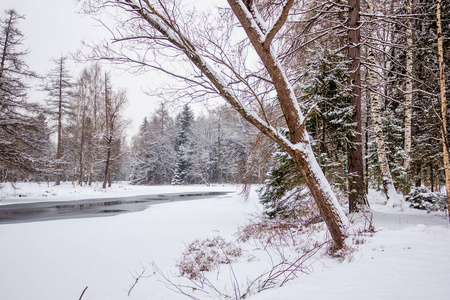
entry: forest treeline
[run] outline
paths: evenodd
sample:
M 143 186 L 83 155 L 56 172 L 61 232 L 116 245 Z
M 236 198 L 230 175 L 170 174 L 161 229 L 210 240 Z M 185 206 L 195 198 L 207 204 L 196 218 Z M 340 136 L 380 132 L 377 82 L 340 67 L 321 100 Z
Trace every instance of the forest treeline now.
M 149 118 L 145 118 L 140 127 L 138 135 L 133 138 L 130 154 L 130 183 L 135 184 L 201 184 L 222 183 L 240 184 L 245 183 L 263 183 L 270 166 L 273 144 L 261 141 L 257 143 L 258 136 L 254 129 L 233 111 L 225 107 L 220 107 L 211 111 L 196 116 L 189 105 L 184 105 L 175 118 L 171 116 L 165 104 L 161 103 L 159 107 Z

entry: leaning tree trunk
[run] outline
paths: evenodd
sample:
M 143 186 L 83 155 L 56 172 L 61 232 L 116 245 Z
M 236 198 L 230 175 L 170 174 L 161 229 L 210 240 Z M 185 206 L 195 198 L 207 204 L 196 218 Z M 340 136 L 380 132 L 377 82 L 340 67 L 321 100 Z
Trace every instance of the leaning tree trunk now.
M 218 94 L 226 101 L 243 117 L 267 136 L 277 143 L 293 157 L 311 192 L 320 210 L 337 248 L 344 247 L 345 230 L 348 225 L 348 220 L 341 208 L 328 182 L 319 166 L 312 150 L 308 134 L 305 128 L 305 118 L 300 109 L 292 87 L 278 60 L 272 42 L 275 36 L 284 25 L 295 0 L 288 0 L 283 2 L 281 13 L 269 28 L 263 19 L 253 1 L 235 0 L 228 0 L 229 5 L 237 18 L 270 77 L 272 83 L 277 95 L 277 102 L 291 134 L 289 141 L 283 135 L 266 120 L 262 119 L 239 100 L 232 89 L 222 77 L 221 72 L 217 72 L 197 49 L 190 39 L 181 32 L 178 25 L 164 14 L 158 12 L 159 8 L 155 7 L 148 1 L 122 0 L 115 3 L 129 12 L 137 14 L 141 19 L 156 30 L 162 36 L 148 36 L 149 38 L 162 39 L 170 43 L 170 47 L 180 50 L 208 80 Z M 164 1 L 160 1 L 159 5 L 164 6 Z
M 441 16 L 441 0 L 437 0 L 437 14 L 436 12 L 437 20 L 438 49 L 439 65 L 440 91 L 441 97 L 441 109 L 442 117 L 441 132 L 443 143 L 443 155 L 445 176 L 447 199 L 448 205 L 449 219 L 450 221 L 450 167 L 448 142 L 447 125 L 447 109 L 446 100 L 445 81 L 444 58 L 442 37 Z
M 362 142 L 361 93 L 360 53 L 360 44 L 361 40 L 360 33 L 360 0 L 349 0 L 348 29 L 347 28 L 348 38 L 348 57 L 350 62 L 349 69 L 349 84 L 352 94 L 352 104 L 354 111 L 351 123 L 355 125 L 354 129 L 355 133 L 349 136 L 349 140 L 353 147 L 349 150 L 348 159 L 349 187 L 349 208 L 350 212 L 358 211 L 360 207 L 368 205 L 367 199 L 365 194 L 364 177 L 363 148 Z
M 233 11 L 240 22 L 254 48 L 268 72 L 278 96 L 278 102 L 290 133 L 292 145 L 285 145 L 284 149 L 292 156 L 310 191 L 318 206 L 337 248 L 342 248 L 344 244 L 344 231 L 348 221 L 340 207 L 328 181 L 325 177 L 314 155 L 304 123 L 304 118 L 299 107 L 293 90 L 273 50 L 271 43 L 276 34 L 280 30 L 287 18 L 289 10 L 295 2 L 291 0 L 287 1 L 279 18 L 271 29 L 266 31 L 265 26 L 259 25 L 259 20 L 255 15 L 257 9 L 251 0 L 247 5 L 239 0 L 227 0 Z M 237 105 L 237 110 L 251 123 L 271 138 L 268 128 L 261 126 L 261 122 L 253 122 L 254 117 L 243 110 L 241 106 Z M 233 104 L 237 99 L 232 99 L 227 87 L 219 87 L 220 83 L 214 85 L 219 88 L 223 97 Z M 209 77 L 212 82 L 217 81 L 217 77 L 212 73 Z M 259 28 L 255 28 L 256 23 Z
M 371 86 L 370 94 L 371 102 L 371 109 L 377 149 L 378 162 L 381 172 L 384 191 L 386 195 L 388 205 L 392 207 L 401 207 L 401 200 L 395 188 L 389 166 L 386 152 L 384 135 L 382 129 L 382 122 L 380 110 L 379 96 L 377 92 L 374 91 L 378 84 L 376 72 L 374 70 L 376 67 L 376 61 L 374 51 L 373 49 L 369 49 L 368 57 L 368 61 L 371 66 L 368 69 L 369 82 Z M 367 0 L 368 8 L 368 14 L 373 15 L 374 13 L 372 0 Z M 368 28 L 371 33 L 371 39 L 376 40 L 375 32 L 372 27 L 373 23 L 369 23 Z

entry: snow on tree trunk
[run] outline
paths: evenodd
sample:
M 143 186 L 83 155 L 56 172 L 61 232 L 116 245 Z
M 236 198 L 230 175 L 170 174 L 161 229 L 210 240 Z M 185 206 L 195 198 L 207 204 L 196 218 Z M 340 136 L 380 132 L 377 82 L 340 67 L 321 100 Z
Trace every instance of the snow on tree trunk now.
M 349 187 L 349 209 L 351 212 L 356 211 L 360 208 L 368 204 L 365 193 L 364 174 L 363 155 L 362 134 L 361 99 L 361 84 L 360 61 L 360 44 L 361 40 L 360 33 L 360 0 L 349 0 L 348 25 L 347 33 L 348 37 L 348 58 L 350 62 L 349 69 L 349 85 L 351 89 L 352 97 L 352 104 L 354 108 L 354 114 L 351 121 L 355 126 L 354 130 L 356 134 L 349 136 L 349 141 L 353 144 L 353 148 L 349 150 L 348 159 Z
M 238 98 L 232 84 L 227 83 L 220 72 L 216 72 L 189 37 L 182 32 L 176 21 L 166 14 L 164 9 L 169 10 L 162 1 L 158 2 L 159 7 L 163 6 L 163 10 L 159 12 L 159 8 L 147 1 L 127 0 L 120 0 L 114 3 L 128 12 L 137 15 L 140 19 L 154 28 L 156 32 L 150 33 L 146 32 L 147 37 L 166 43 L 167 47 L 179 50 L 208 81 L 208 85 L 213 87 L 215 92 L 231 105 L 240 115 L 279 145 L 294 158 L 299 170 L 304 177 L 319 208 L 335 244 L 336 248 L 342 248 L 344 244 L 345 230 L 348 225 L 348 220 L 339 204 L 314 156 L 304 124 L 305 119 L 301 111 L 292 87 L 278 60 L 272 42 L 275 36 L 285 24 L 291 8 L 294 4 L 295 0 L 288 0 L 282 3 L 269 4 L 278 6 L 280 14 L 271 22 L 266 24 L 253 1 L 228 0 L 229 5 L 237 18 L 270 77 L 271 84 L 277 94 L 276 103 L 282 114 L 290 133 L 290 140 L 286 139 L 282 133 L 271 125 L 270 121 L 259 117 L 243 100 Z M 239 80 L 244 81 L 246 76 L 239 76 Z M 129 31 L 132 35 L 141 33 Z
M 445 177 L 449 217 L 450 220 L 450 167 L 448 143 L 447 124 L 447 107 L 446 103 L 445 80 L 444 58 L 443 47 L 442 35 L 441 16 L 441 0 L 437 0 L 437 6 L 436 10 L 437 24 L 438 48 L 439 66 L 440 89 L 441 99 L 441 110 L 442 116 L 441 133 L 443 141 L 443 154 Z
M 411 133 L 412 111 L 412 105 L 413 87 L 412 82 L 413 60 L 413 55 L 412 48 L 413 44 L 412 27 L 412 22 L 411 18 L 407 18 L 406 25 L 406 77 L 405 90 L 404 131 L 404 148 L 405 154 L 404 163 L 404 167 L 406 171 L 409 169 L 411 158 L 410 152 L 411 152 L 412 137 Z M 407 15 L 412 15 L 412 0 L 407 0 L 406 8 L 407 12 Z
M 260 25 L 259 28 L 255 28 L 260 21 L 252 14 L 257 10 L 254 4 L 251 8 L 241 0 L 227 0 L 233 11 L 240 22 L 254 48 L 269 74 L 271 78 L 278 97 L 278 101 L 291 135 L 291 142 L 295 144 L 285 149 L 294 159 L 307 184 L 309 189 L 315 200 L 331 234 L 337 248 L 342 248 L 344 245 L 344 231 L 348 221 L 339 204 L 313 153 L 307 132 L 304 123 L 304 117 L 298 105 L 297 100 L 292 87 L 283 71 L 271 44 L 272 40 L 277 32 L 280 30 L 287 18 L 288 13 L 294 2 L 290 0 L 286 1 L 282 11 L 278 19 L 270 30 Z M 265 133 L 266 128 L 256 126 Z
M 369 82 L 372 88 L 370 91 L 371 103 L 371 109 L 376 142 L 378 161 L 382 176 L 383 186 L 387 199 L 387 205 L 391 207 L 402 207 L 401 201 L 401 197 L 397 192 L 394 185 L 388 162 L 385 145 L 385 141 L 382 129 L 382 122 L 380 110 L 379 96 L 377 92 L 374 92 L 378 84 L 376 73 L 373 68 L 376 68 L 376 62 L 374 50 L 370 48 L 368 56 L 368 61 L 371 66 L 368 69 Z M 367 0 L 368 8 L 368 14 L 372 15 L 374 13 L 372 0 Z M 371 33 L 371 38 L 375 40 L 376 38 L 375 33 L 370 22 L 368 26 Z
M 382 176 L 383 182 L 383 186 L 387 199 L 387 204 L 392 207 L 401 207 L 401 196 L 397 192 L 394 186 L 389 166 L 385 147 L 385 143 L 384 136 L 382 130 L 382 123 L 380 111 L 379 98 L 376 92 L 371 91 L 370 94 L 372 103 L 371 108 L 377 148 L 378 161 L 380 168 Z M 369 80 L 372 87 L 374 88 L 377 86 L 376 73 L 371 69 L 369 69 Z M 372 50 L 371 52 L 370 50 L 368 59 L 370 64 L 375 65 L 375 57 Z

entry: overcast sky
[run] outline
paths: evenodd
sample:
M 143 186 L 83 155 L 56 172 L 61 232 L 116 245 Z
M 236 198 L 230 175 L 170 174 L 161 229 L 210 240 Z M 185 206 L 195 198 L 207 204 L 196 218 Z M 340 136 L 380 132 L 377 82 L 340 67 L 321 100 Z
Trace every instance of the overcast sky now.
M 70 54 L 81 48 L 81 39 L 92 40 L 98 40 L 108 36 L 107 31 L 89 16 L 76 13 L 80 8 L 75 0 L 0 0 L 0 11 L 3 19 L 5 10 L 13 8 L 21 15 L 26 16 L 18 25 L 25 37 L 24 45 L 31 51 L 25 59 L 31 70 L 43 75 L 53 67 L 50 59 Z M 124 88 L 128 89 L 129 104 L 126 111 L 126 115 L 132 122 L 129 132 L 135 134 L 142 120 L 154 110 L 158 103 L 158 99 L 147 96 L 142 90 L 150 86 L 152 76 L 135 76 L 119 70 L 112 70 L 114 88 Z M 84 65 L 74 63 L 72 76 L 77 77 Z M 30 94 L 30 98 L 41 98 L 45 96 L 35 92 Z M 112 68 L 105 65 L 105 69 Z

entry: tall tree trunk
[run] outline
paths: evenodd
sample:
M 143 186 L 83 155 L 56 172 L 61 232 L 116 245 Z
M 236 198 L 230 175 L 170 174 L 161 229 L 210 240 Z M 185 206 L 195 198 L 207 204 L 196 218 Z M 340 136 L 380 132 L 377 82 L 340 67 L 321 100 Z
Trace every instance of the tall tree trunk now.
M 378 93 L 373 91 L 378 85 L 377 75 L 374 69 L 377 66 L 374 51 L 371 47 L 368 54 L 368 62 L 372 66 L 368 68 L 369 82 L 371 86 L 370 95 L 371 101 L 371 109 L 377 149 L 378 162 L 381 171 L 384 191 L 386 196 L 388 205 L 392 207 L 401 207 L 401 200 L 394 186 L 393 181 L 388 162 L 385 145 L 385 141 L 382 129 L 382 122 L 380 110 L 379 97 Z M 367 0 L 368 8 L 368 14 L 372 15 L 375 13 L 372 0 Z M 369 23 L 368 27 L 372 39 L 376 40 L 375 32 L 372 27 L 372 23 Z
M 218 175 L 218 182 L 219 184 L 222 183 L 222 174 L 221 167 L 222 169 L 221 162 L 221 132 L 220 119 L 219 117 L 218 128 L 218 138 L 217 143 L 218 141 L 218 155 L 217 159 L 218 159 L 217 163 Z
M 104 190 L 107 186 L 108 178 L 110 166 L 111 150 L 110 144 L 108 140 L 107 153 L 107 155 L 105 164 L 104 179 L 102 187 Z
M 366 152 L 368 148 L 369 150 L 369 132 L 368 127 L 369 129 L 370 116 L 367 112 L 366 114 L 365 123 L 365 137 L 364 141 Z M 368 169 L 369 163 L 369 158 L 367 154 L 365 157 L 365 191 L 367 195 L 369 191 L 369 180 L 370 182 L 369 173 L 369 167 Z M 370 105 L 369 101 L 366 101 L 366 112 L 370 111 L 369 105 Z
M 63 90 L 62 84 L 63 76 L 63 58 L 62 56 L 60 60 L 59 79 L 58 112 L 58 118 L 57 139 L 57 147 L 56 156 L 58 173 L 57 173 L 55 181 L 55 185 L 60 185 L 61 176 L 60 171 L 61 173 L 61 165 L 60 160 L 62 156 L 62 104 L 63 98 L 62 94 Z
M 422 169 L 421 165 L 418 165 L 416 168 L 416 178 L 415 187 L 421 187 L 422 183 Z
M 80 170 L 79 177 L 79 185 L 82 187 L 83 183 L 84 171 L 83 173 L 84 165 L 85 151 L 84 147 L 85 141 L 85 136 L 86 110 L 86 106 L 84 98 L 83 101 L 83 107 L 81 132 L 81 136 L 79 154 L 79 166 Z
M 111 170 L 112 168 L 110 163 L 110 166 L 108 172 L 108 187 L 111 187 L 112 186 L 111 177 L 111 172 L 112 174 Z
M 111 115 L 111 107 L 109 90 L 108 85 L 108 78 L 106 72 L 105 75 L 105 123 L 106 133 L 104 139 L 106 141 L 107 151 L 107 155 L 105 163 L 104 179 L 102 187 L 104 189 L 106 189 L 108 180 L 108 177 L 110 169 L 111 149 L 112 139 L 111 120 L 110 121 Z
M 432 162 L 429 163 L 430 171 L 430 188 L 431 192 L 434 192 L 435 190 L 435 177 L 434 170 Z
M 447 106 L 446 102 L 445 79 L 444 59 L 443 46 L 442 36 L 441 15 L 441 0 L 437 0 L 437 6 L 436 10 L 437 24 L 438 48 L 439 66 L 440 89 L 441 99 L 441 109 L 442 117 L 441 132 L 443 143 L 443 155 L 445 176 L 447 197 L 449 217 L 450 221 L 450 169 L 449 152 L 449 148 L 447 129 Z
M 400 198 L 394 186 L 389 166 L 385 147 L 385 143 L 384 136 L 382 130 L 382 121 L 380 111 L 379 98 L 376 92 L 370 91 L 372 104 L 371 108 L 377 148 L 378 161 L 382 176 L 383 184 L 384 191 L 386 195 L 388 205 L 392 207 L 398 206 L 401 207 L 401 203 Z M 376 76 L 375 72 L 371 69 L 369 69 L 369 78 L 372 88 L 376 88 L 377 84 Z M 375 58 L 372 50 L 370 50 L 369 55 L 369 62 L 373 65 L 375 65 Z
M 364 181 L 363 147 L 362 143 L 361 108 L 361 85 L 360 62 L 360 0 L 348 0 L 349 7 L 348 34 L 348 57 L 350 61 L 349 72 L 349 84 L 352 94 L 352 104 L 354 111 L 351 123 L 355 124 L 354 131 L 354 135 L 349 136 L 349 140 L 352 144 L 352 148 L 349 150 L 348 159 L 349 187 L 349 208 L 350 212 L 358 211 L 360 207 L 368 205 L 367 199 L 365 194 Z
M 412 25 L 412 14 L 413 0 L 407 0 L 406 7 L 407 16 L 406 27 L 406 74 L 405 93 L 404 126 L 404 153 L 405 151 L 404 165 L 405 171 L 409 174 L 408 168 L 410 168 L 411 154 L 410 156 L 412 141 L 412 136 L 411 132 L 412 122 L 412 109 L 413 87 L 412 79 L 413 65 L 413 53 L 412 49 L 413 45 Z M 407 183 L 404 193 L 409 193 L 409 188 L 410 184 L 408 180 Z M 407 178 L 411 177 L 408 174 Z

